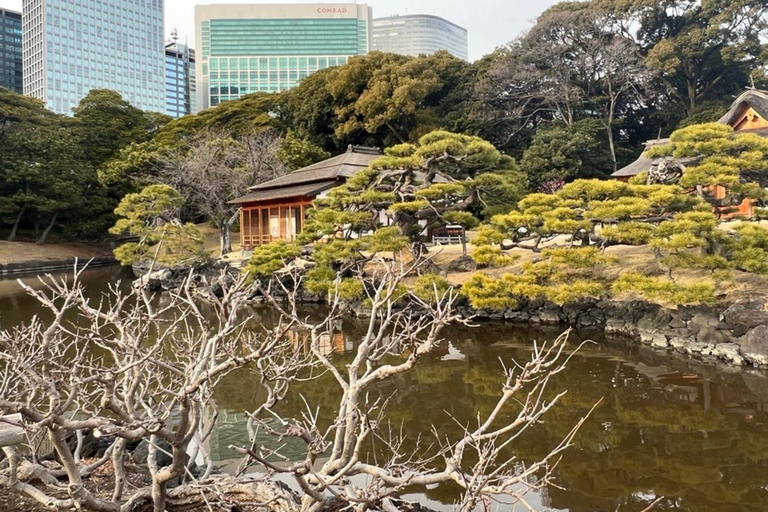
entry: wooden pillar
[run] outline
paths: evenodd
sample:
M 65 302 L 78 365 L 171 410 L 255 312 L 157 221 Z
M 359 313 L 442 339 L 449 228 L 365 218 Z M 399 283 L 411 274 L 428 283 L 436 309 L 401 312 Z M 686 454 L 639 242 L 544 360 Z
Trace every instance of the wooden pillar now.
M 278 236 L 280 239 L 284 239 L 283 230 L 282 211 L 282 207 L 278 205 L 277 207 L 278 211 Z
M 262 243 L 262 232 L 261 234 L 262 226 L 262 216 L 261 211 L 262 213 L 262 208 L 258 208 L 257 211 L 257 219 L 258 221 L 257 228 L 255 232 L 256 240 L 255 245 L 261 245 Z
M 239 218 L 240 217 L 241 234 L 240 232 L 241 244 L 241 248 L 244 248 L 246 244 L 245 241 L 245 237 L 244 220 L 245 208 L 241 206 Z

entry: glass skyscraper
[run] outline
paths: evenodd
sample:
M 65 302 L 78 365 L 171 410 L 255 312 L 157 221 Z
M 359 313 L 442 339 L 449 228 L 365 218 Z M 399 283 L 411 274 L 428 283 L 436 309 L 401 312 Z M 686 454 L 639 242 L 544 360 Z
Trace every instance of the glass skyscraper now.
M 166 84 L 166 114 L 178 118 L 196 111 L 195 51 L 186 45 L 175 43 L 166 45 L 165 58 Z
M 24 0 L 23 57 L 24 93 L 43 100 L 49 109 L 67 115 L 91 89 L 110 89 L 119 92 L 128 102 L 141 109 L 162 112 L 166 110 L 165 81 L 163 0 Z
M 428 55 L 440 50 L 446 50 L 455 56 L 464 60 L 468 60 L 468 37 L 467 30 L 451 22 L 437 16 L 429 15 L 406 15 L 374 19 L 372 24 L 373 36 L 372 49 L 384 52 L 388 52 L 411 56 Z
M 363 4 L 265 4 L 261 5 L 196 5 L 196 31 L 198 96 L 197 107 L 201 110 L 253 92 L 279 92 L 293 87 L 310 74 L 320 69 L 345 64 L 349 57 L 368 53 L 370 46 L 371 8 Z
M 0 9 L 0 87 L 4 87 L 19 93 L 23 93 L 22 68 L 22 18 L 21 13 L 4 9 Z

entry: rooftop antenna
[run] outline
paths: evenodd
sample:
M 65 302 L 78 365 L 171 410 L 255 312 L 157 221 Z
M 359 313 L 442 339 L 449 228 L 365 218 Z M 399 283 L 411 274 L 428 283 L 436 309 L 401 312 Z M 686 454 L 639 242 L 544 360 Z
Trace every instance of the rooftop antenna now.
M 178 40 L 179 39 L 178 32 L 177 28 L 175 26 L 171 32 L 171 38 L 175 44 Z

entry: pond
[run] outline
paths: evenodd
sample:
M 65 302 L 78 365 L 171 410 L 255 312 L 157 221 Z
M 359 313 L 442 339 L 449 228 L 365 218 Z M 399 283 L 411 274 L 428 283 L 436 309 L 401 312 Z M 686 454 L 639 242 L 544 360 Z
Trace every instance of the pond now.
M 553 389 L 568 391 L 559 404 L 528 434 L 512 447 L 521 461 L 531 462 L 547 453 L 597 401 L 601 403 L 577 435 L 576 446 L 569 450 L 556 470 L 556 484 L 537 493 L 530 502 L 539 510 L 579 512 L 639 512 L 658 495 L 666 498 L 653 510 L 695 512 L 765 511 L 768 503 L 768 376 L 762 373 L 703 364 L 588 333 L 573 333 L 572 346 L 584 339 L 595 340 L 575 354 L 567 370 L 553 381 Z M 433 426 L 444 436 L 456 438 L 461 433 L 457 423 L 467 423 L 490 410 L 499 395 L 502 375 L 501 361 L 528 359 L 533 340 L 553 339 L 561 332 L 557 329 L 532 329 L 499 322 L 482 324 L 475 328 L 453 328 L 443 332 L 446 340 L 437 353 L 419 363 L 415 370 L 375 390 L 383 396 L 392 397 L 388 417 L 413 440 L 418 433 L 428 433 Z M 221 412 L 218 426 L 209 442 L 213 455 L 224 466 L 234 466 L 228 444 L 245 444 L 244 412 L 256 407 L 261 397 L 256 377 L 245 370 L 226 379 L 215 392 Z M 327 417 L 333 414 L 338 391 L 329 377 L 295 386 L 280 409 L 286 416 L 297 415 L 305 399 Z M 30 319 L 38 310 L 34 301 L 25 296 L 14 281 L 0 281 L 0 325 L 7 327 Z M 328 349 L 342 365 L 360 334 L 355 321 L 346 322 L 338 336 L 328 340 Z M 85 275 L 88 295 L 97 296 L 126 274 L 115 267 L 90 270 Z M 414 496 L 436 510 L 448 510 L 459 495 L 455 489 L 439 488 Z M 272 314 L 261 308 L 249 312 L 260 322 L 269 324 Z

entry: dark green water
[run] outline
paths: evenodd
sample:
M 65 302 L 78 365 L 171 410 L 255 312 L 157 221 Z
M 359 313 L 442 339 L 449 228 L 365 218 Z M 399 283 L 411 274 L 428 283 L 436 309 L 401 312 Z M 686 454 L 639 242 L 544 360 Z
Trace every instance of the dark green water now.
M 666 497 L 655 510 L 695 512 L 755 512 L 768 510 L 768 377 L 764 374 L 710 366 L 580 333 L 572 341 L 589 338 L 598 342 L 579 351 L 566 372 L 557 377 L 552 389 L 568 389 L 568 393 L 546 419 L 512 448 L 521 462 L 531 462 L 548 452 L 597 401 L 603 401 L 576 437 L 576 446 L 568 452 L 556 472 L 558 487 L 547 488 L 529 500 L 540 510 L 558 510 L 574 512 L 615 511 L 640 512 L 656 495 Z M 445 332 L 446 343 L 430 358 L 420 363 L 416 370 L 375 390 L 383 396 L 393 396 L 388 415 L 412 439 L 435 426 L 444 436 L 456 438 L 460 431 L 450 416 L 467 423 L 492 409 L 500 391 L 501 360 L 528 359 L 532 339 L 550 339 L 560 333 L 556 330 L 526 330 L 510 324 L 494 323 L 473 328 L 455 328 Z M 243 413 L 259 403 L 260 394 L 256 378 L 247 371 L 232 375 L 217 389 L 216 398 L 222 411 L 218 427 L 209 445 L 217 461 L 231 459 L 227 445 L 246 443 Z M 326 419 L 333 416 L 337 391 L 329 377 L 295 386 L 281 409 L 285 415 L 297 415 L 304 396 Z M 0 324 L 4 327 L 27 320 L 38 311 L 33 301 L 23 295 L 13 282 L 0 281 Z M 117 268 L 91 270 L 87 276 L 89 294 L 96 296 L 122 275 Z M 360 335 L 358 325 L 348 321 L 337 338 L 328 342 L 340 353 L 334 356 L 342 365 L 348 356 L 341 351 L 351 348 Z M 448 510 L 459 495 L 455 489 L 441 488 L 417 496 L 435 508 Z M 272 315 L 266 310 L 252 310 L 256 321 L 269 324 Z

